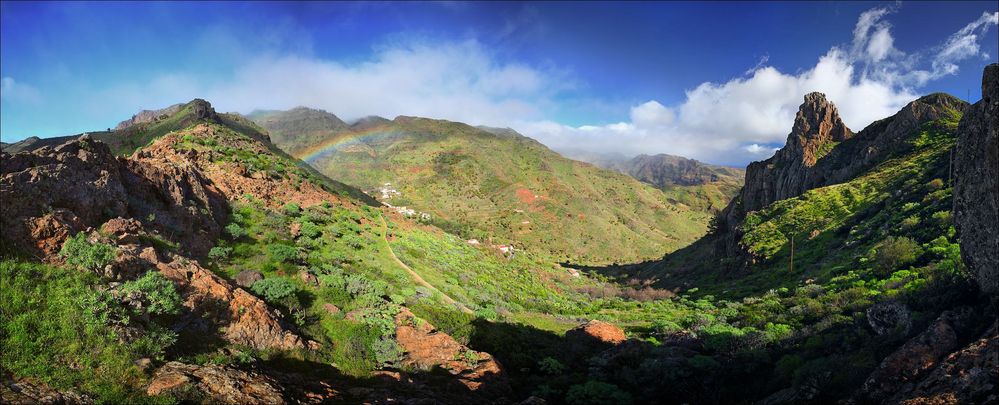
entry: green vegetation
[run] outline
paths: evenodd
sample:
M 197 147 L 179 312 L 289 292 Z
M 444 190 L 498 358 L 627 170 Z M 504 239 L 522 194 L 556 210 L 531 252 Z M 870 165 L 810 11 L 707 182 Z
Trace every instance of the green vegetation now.
M 337 152 L 324 154 L 309 162 L 324 174 L 379 195 L 378 189 L 388 182 L 401 193 L 385 201 L 395 206 L 408 206 L 431 215 L 431 224 L 464 239 L 492 240 L 496 244 L 514 244 L 518 249 L 547 254 L 559 260 L 586 263 L 630 262 L 658 258 L 666 251 L 671 251 L 688 244 L 706 231 L 709 218 L 708 205 L 718 209 L 724 202 L 698 203 L 699 197 L 691 197 L 680 188 L 673 189 L 669 197 L 653 187 L 639 182 L 626 175 L 564 158 L 535 141 L 517 134 L 495 134 L 457 122 L 405 117 L 392 121 L 385 121 L 364 132 L 379 134 L 346 143 Z M 257 121 L 270 129 L 277 145 L 288 151 L 301 151 L 336 137 L 350 138 L 352 131 L 341 123 L 329 126 L 322 136 L 314 135 L 322 130 L 311 126 L 327 113 L 294 110 L 284 113 L 273 112 L 257 117 Z M 301 136 L 292 131 L 305 131 Z
M 137 321 L 129 315 L 129 311 L 107 292 L 100 292 L 92 289 L 98 282 L 96 275 L 72 269 L 5 260 L 0 263 L 0 318 L 2 322 L 2 346 L 0 360 L 3 369 L 19 376 L 36 378 L 58 389 L 76 389 L 93 396 L 102 403 L 164 402 L 168 398 L 149 398 L 139 389 L 146 377 L 132 362 L 143 357 L 159 357 L 173 340 L 166 328 L 151 328 L 138 337 L 123 341 L 117 330 Z M 152 302 L 157 302 L 157 313 L 169 308 L 173 301 L 156 293 Z M 145 291 L 148 281 L 140 281 L 126 288 Z M 164 292 L 158 287 L 152 291 Z
M 85 233 L 81 232 L 66 240 L 60 252 L 60 256 L 64 258 L 67 264 L 79 267 L 86 270 L 97 271 L 102 269 L 114 260 L 116 252 L 113 246 L 101 242 L 93 243 L 89 242 Z

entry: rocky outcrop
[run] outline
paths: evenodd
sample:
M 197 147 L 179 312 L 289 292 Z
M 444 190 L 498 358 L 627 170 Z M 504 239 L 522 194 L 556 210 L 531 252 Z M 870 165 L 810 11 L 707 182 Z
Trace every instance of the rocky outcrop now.
M 8 378 L 5 374 L 0 390 L 0 403 L 13 405 L 60 404 L 91 404 L 95 403 L 94 399 L 85 394 L 82 394 L 74 390 L 56 390 L 41 382 L 27 379 L 14 379 Z
M 786 145 L 768 160 L 752 163 L 747 167 L 745 185 L 739 194 L 722 213 L 724 235 L 719 242 L 724 254 L 730 256 L 742 254 L 743 250 L 739 244 L 741 236 L 738 228 L 747 213 L 763 208 L 776 201 L 796 197 L 809 190 L 843 182 L 862 174 L 891 157 L 912 150 L 911 141 L 928 122 L 956 117 L 967 108 L 968 104 L 947 94 L 937 93 L 922 97 L 910 103 L 893 116 L 874 122 L 855 135 L 842 124 L 834 106 L 819 93 L 810 93 L 799 109 Z
M 982 291 L 991 294 L 999 293 L 999 64 L 990 64 L 985 69 L 982 86 L 982 99 L 969 108 L 959 124 L 958 139 L 954 155 L 954 217 L 960 240 L 962 256 Z
M 947 311 L 942 314 L 924 331 L 883 360 L 879 366 L 868 378 L 861 389 L 859 397 L 863 402 L 874 402 L 881 403 L 902 392 L 911 390 L 932 369 L 937 366 L 944 357 L 959 347 L 962 335 L 966 335 L 974 325 L 974 314 L 968 308 L 954 311 Z
M 190 313 L 182 327 L 191 330 L 203 329 L 207 333 L 223 328 L 222 335 L 227 341 L 261 350 L 274 348 L 281 349 L 303 348 L 304 344 L 302 339 L 282 325 L 280 313 L 270 308 L 265 302 L 242 289 L 233 287 L 228 281 L 203 268 L 196 262 L 180 257 L 173 257 L 173 261 L 152 263 L 159 272 L 174 282 L 185 301 L 184 305 L 189 309 Z
M 834 145 L 850 138 L 854 135 L 840 119 L 836 107 L 821 93 L 810 93 L 804 96 L 804 103 L 800 106 L 791 132 L 788 136 L 786 145 L 771 158 L 761 162 L 753 162 L 747 167 L 745 184 L 741 196 L 743 207 L 747 212 L 756 210 L 765 206 L 772 202 L 796 196 L 806 191 L 808 172 Z
M 592 320 L 567 331 L 565 335 L 568 340 L 577 342 L 586 345 L 615 345 L 625 342 L 627 338 L 623 330 L 615 325 L 602 321 L 596 320 Z
M 905 404 L 953 404 L 978 403 L 982 404 L 999 402 L 999 324 L 993 323 L 981 338 L 946 357 L 923 378 L 911 385 L 910 389 L 903 390 L 894 394 L 890 402 Z
M 115 128 L 115 130 L 122 130 L 137 124 L 152 122 L 158 119 L 175 114 L 180 111 L 183 106 L 184 105 L 179 103 L 162 109 L 154 110 L 143 110 L 134 115 L 130 119 L 120 122 Z
M 146 390 L 147 394 L 152 396 L 164 394 L 176 393 L 192 388 L 209 397 L 212 403 L 233 404 L 286 404 L 277 382 L 268 376 L 254 372 L 246 371 L 224 366 L 211 365 L 200 366 L 175 362 L 169 362 L 156 371 Z
M 4 244 L 43 257 L 53 257 L 65 238 L 88 227 L 97 227 L 113 217 L 129 217 L 144 220 L 144 226 L 156 230 L 196 256 L 203 255 L 220 234 L 221 222 L 228 216 L 225 202 L 214 187 L 192 168 L 152 159 L 119 159 L 114 157 L 107 145 L 85 136 L 54 147 L 44 147 L 31 152 L 0 156 L 0 195 L 4 202 L 0 208 L 0 221 L 4 230 L 2 238 Z
M 427 370 L 439 367 L 454 375 L 465 388 L 474 394 L 491 396 L 493 399 L 510 393 L 510 387 L 502 367 L 490 354 L 472 350 L 458 342 L 448 334 L 439 331 L 430 323 L 415 317 L 409 309 L 402 308 L 395 318 L 396 328 L 396 340 L 404 353 L 402 363 L 406 367 Z

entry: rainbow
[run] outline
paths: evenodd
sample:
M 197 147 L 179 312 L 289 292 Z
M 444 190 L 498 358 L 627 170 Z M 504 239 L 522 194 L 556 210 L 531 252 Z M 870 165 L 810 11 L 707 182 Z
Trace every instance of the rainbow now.
M 296 157 L 306 162 L 310 162 L 321 156 L 334 152 L 346 146 L 355 145 L 367 141 L 399 134 L 398 130 L 389 125 L 377 125 L 372 127 L 338 133 L 329 139 L 315 145 L 296 154 Z

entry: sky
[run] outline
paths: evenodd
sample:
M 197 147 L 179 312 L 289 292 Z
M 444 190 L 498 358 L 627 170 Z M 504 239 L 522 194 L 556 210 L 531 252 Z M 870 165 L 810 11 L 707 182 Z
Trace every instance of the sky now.
M 837 106 L 844 121 L 853 131 L 894 113 L 919 96 L 940 91 L 973 101 L 979 99 L 982 68 L 999 57 L 997 2 L 613 2 L 548 3 L 460 2 L 413 3 L 169 2 L 4 2 L 0 2 L 0 140 L 10 143 L 30 136 L 59 136 L 112 127 L 141 109 L 155 109 L 197 98 L 209 100 L 217 110 L 238 112 L 306 106 L 327 110 L 348 121 L 370 115 L 413 115 L 514 129 L 555 149 L 630 155 L 668 153 L 735 167 L 766 158 L 784 143 L 804 94 L 820 90 Z

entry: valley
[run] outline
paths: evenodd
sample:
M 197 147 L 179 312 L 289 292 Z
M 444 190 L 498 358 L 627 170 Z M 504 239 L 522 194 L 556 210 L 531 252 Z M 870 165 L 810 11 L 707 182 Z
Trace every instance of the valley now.
M 617 405 L 658 404 L 995 404 L 999 402 L 999 77 L 996 4 L 976 2 L 859 3 L 559 2 L 3 2 L 0 6 L 0 368 L 0 404 L 362 404 Z

